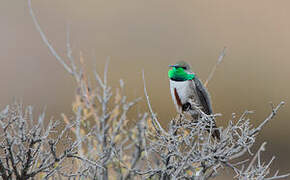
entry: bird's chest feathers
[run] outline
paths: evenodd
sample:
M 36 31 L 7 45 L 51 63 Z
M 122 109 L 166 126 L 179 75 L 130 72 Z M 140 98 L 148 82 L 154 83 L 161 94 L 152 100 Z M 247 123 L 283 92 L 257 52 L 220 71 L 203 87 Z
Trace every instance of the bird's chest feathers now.
M 189 98 L 194 99 L 196 99 L 195 86 L 194 82 L 190 81 L 172 81 L 172 80 L 170 81 L 171 93 L 173 98 L 175 102 L 175 104 L 180 105 L 178 106 L 185 104 L 187 101 L 188 103 Z

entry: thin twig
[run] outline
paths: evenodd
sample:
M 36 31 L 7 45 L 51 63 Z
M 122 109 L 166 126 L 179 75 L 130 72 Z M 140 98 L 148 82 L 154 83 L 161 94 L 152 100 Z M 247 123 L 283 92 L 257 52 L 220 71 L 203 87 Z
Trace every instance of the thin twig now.
M 272 107 L 272 111 L 270 115 L 255 129 L 254 130 L 251 134 L 252 135 L 256 134 L 257 133 L 262 130 L 263 126 L 267 123 L 272 119 L 274 118 L 278 111 L 285 103 L 286 102 L 282 101 L 275 107 L 276 108 Z
M 255 162 L 260 155 L 261 151 L 265 151 L 265 147 L 267 143 L 265 142 L 263 142 L 259 149 L 253 158 L 248 166 L 248 167 L 245 171 L 245 173 L 248 173 L 249 171 L 253 166 Z
M 226 51 L 226 47 L 225 46 L 218 59 L 218 60 L 212 69 L 207 79 L 204 84 L 204 85 L 206 88 L 209 82 L 212 78 L 217 68 L 217 67 L 222 61 L 225 55 Z
M 151 114 L 152 119 L 152 123 L 156 131 L 160 134 L 159 131 L 161 130 L 163 134 L 167 135 L 165 134 L 167 134 L 158 121 L 156 116 L 152 109 L 150 102 L 149 97 L 147 92 L 145 79 L 144 70 L 142 72 L 143 83 L 144 85 L 144 91 L 147 102 L 148 107 Z M 157 128 L 156 126 L 157 124 Z
M 32 0 L 28 0 L 28 6 L 30 14 L 33 20 L 35 26 L 38 32 L 39 32 L 42 39 L 45 44 L 48 48 L 52 54 L 57 60 L 58 61 L 59 61 L 68 73 L 72 74 L 73 76 L 73 72 L 72 70 L 58 54 L 53 47 L 49 42 L 45 34 L 41 28 L 38 22 L 34 12 L 32 8 L 31 1 Z

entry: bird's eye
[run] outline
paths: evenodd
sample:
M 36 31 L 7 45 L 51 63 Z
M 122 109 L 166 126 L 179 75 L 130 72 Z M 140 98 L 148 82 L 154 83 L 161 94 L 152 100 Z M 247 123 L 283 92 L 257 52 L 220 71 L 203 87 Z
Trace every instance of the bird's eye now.
M 185 67 L 180 67 L 183 68 L 184 70 L 188 69 Z

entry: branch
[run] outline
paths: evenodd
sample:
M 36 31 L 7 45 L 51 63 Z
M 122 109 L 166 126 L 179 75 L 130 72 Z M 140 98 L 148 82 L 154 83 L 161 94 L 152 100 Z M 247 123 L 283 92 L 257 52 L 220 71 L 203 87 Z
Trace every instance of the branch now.
M 255 129 L 253 131 L 250 135 L 250 136 L 254 135 L 260 131 L 261 131 L 261 130 L 265 124 L 269 122 L 270 120 L 274 118 L 281 106 L 282 106 L 286 103 L 283 101 L 281 101 L 276 107 L 275 109 L 271 103 L 272 108 L 272 112 L 271 113 L 259 126 Z
M 145 79 L 144 70 L 142 71 L 142 75 L 144 86 L 144 91 L 147 102 L 148 107 L 151 114 L 152 119 L 152 123 L 154 127 L 158 134 L 160 134 L 160 131 L 161 129 L 162 133 L 167 134 L 158 121 L 156 116 L 152 109 L 150 102 L 149 97 L 147 92 Z
M 225 55 L 226 49 L 226 48 L 225 46 L 219 57 L 217 62 L 212 69 L 207 79 L 204 84 L 205 87 L 207 87 L 208 82 L 211 80 L 217 68 L 217 67 L 222 61 Z
M 267 143 L 266 142 L 262 142 L 264 143 L 262 144 L 257 152 L 253 158 L 248 166 L 248 167 L 245 171 L 245 173 L 248 173 L 252 167 L 253 167 L 255 162 L 260 155 L 260 154 L 263 150 L 264 152 L 266 148 L 265 147 Z
M 30 14 L 32 18 L 33 22 L 43 41 L 53 55 L 57 60 L 58 61 L 59 61 L 68 73 L 72 74 L 72 75 L 74 74 L 73 71 L 67 64 L 58 54 L 53 47 L 49 42 L 45 34 L 41 28 L 33 11 L 31 4 L 31 0 L 28 0 L 28 6 Z

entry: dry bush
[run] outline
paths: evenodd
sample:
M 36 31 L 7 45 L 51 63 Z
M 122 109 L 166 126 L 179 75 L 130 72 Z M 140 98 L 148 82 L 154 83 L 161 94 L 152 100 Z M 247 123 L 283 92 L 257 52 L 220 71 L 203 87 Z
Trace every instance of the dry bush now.
M 95 81 L 90 81 L 85 71 L 85 61 L 81 55 L 79 61 L 73 58 L 69 40 L 69 32 L 67 36 L 67 60 L 59 56 L 47 39 L 40 26 L 31 7 L 31 0 L 28 0 L 29 10 L 35 25 L 43 40 L 57 60 L 74 79 L 77 85 L 74 104 L 72 109 L 73 115 L 69 117 L 63 113 L 62 115 L 66 128 L 60 131 L 53 131 L 56 124 L 51 121 L 48 126 L 44 126 L 44 115 L 39 116 L 38 123 L 33 120 L 32 110 L 29 106 L 25 111 L 21 105 L 16 104 L 6 108 L 0 114 L 0 124 L 3 132 L 1 145 L 2 153 L 0 164 L 0 176 L 4 179 L 98 179 L 104 180 L 110 179 L 208 179 L 216 177 L 226 168 L 232 169 L 237 179 L 278 179 L 287 177 L 289 174 L 284 175 L 270 174 L 270 165 L 273 159 L 268 163 L 262 163 L 261 152 L 265 150 L 265 143 L 263 143 L 258 151 L 253 154 L 250 149 L 254 144 L 257 136 L 264 126 L 273 118 L 284 103 L 282 102 L 276 106 L 272 106 L 272 110 L 268 117 L 256 127 L 252 125 L 249 116 L 251 112 L 247 111 L 240 117 L 233 117 L 225 128 L 217 128 L 222 133 L 219 141 L 211 138 L 212 126 L 212 120 L 216 115 L 209 116 L 200 111 L 200 118 L 194 122 L 181 114 L 171 121 L 166 130 L 161 126 L 157 117 L 151 107 L 143 73 L 145 97 L 147 101 L 149 112 L 140 113 L 134 118 L 137 123 L 132 125 L 127 115 L 130 110 L 141 98 L 128 100 L 124 92 L 124 83 L 121 79 L 119 87 L 114 92 L 107 82 L 108 63 L 106 64 L 103 78 L 95 71 Z M 65 136 L 67 129 L 75 136 L 71 139 Z M 60 148 L 56 145 L 62 141 L 67 145 Z M 56 137 L 49 134 L 59 133 Z M 246 154 L 250 161 L 245 158 Z
M 68 126 L 61 131 L 56 130 L 59 123 L 51 120 L 46 124 L 44 113 L 43 113 L 36 119 L 34 119 L 33 110 L 31 106 L 25 107 L 20 103 L 14 103 L 14 104 L 7 106 L 0 113 L 0 128 L 1 134 L 0 151 L 1 155 L 0 160 L 0 177 L 5 180 L 12 179 L 22 180 L 29 179 L 49 179 L 62 170 L 65 166 L 64 164 L 67 159 L 74 157 L 77 153 L 77 149 L 78 143 L 75 141 L 66 140 L 66 145 L 61 148 L 58 148 L 59 145 L 64 145 L 60 141 L 65 138 L 66 132 L 71 128 Z

